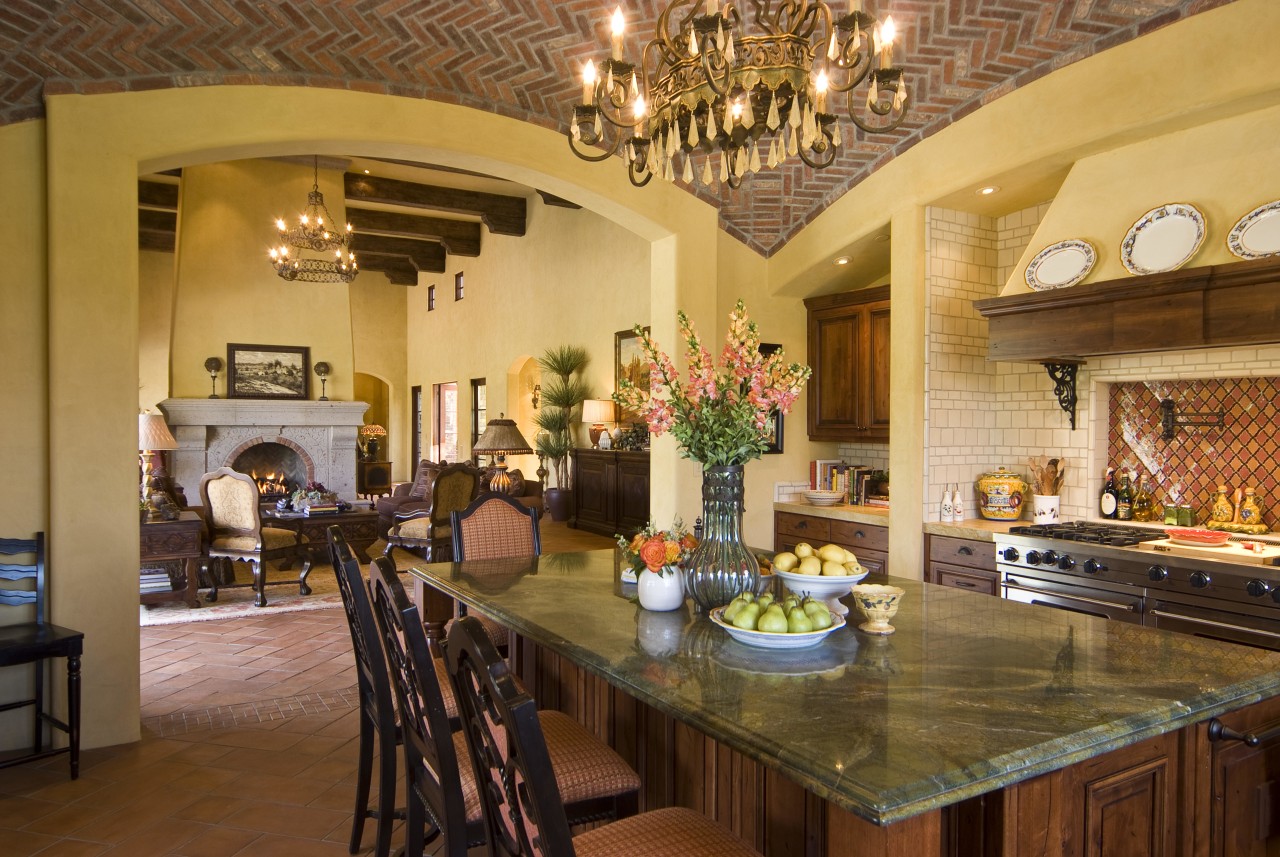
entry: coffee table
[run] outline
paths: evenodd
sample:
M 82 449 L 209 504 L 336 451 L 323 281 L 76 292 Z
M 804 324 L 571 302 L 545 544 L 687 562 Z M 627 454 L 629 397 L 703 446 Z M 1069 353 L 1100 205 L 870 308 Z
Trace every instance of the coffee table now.
M 262 512 L 263 520 L 273 526 L 290 529 L 299 532 L 308 539 L 313 561 L 328 562 L 326 531 L 329 526 L 338 526 L 356 557 L 363 563 L 371 562 L 366 549 L 378 540 L 377 525 L 377 512 L 371 509 L 354 509 L 349 511 L 329 513 L 307 516 L 296 513 L 281 513 L 274 509 L 267 509 Z

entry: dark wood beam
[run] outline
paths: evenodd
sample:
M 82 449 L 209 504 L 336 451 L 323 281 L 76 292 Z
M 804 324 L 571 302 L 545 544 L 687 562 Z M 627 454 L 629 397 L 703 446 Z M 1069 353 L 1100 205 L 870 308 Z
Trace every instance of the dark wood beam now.
M 544 191 L 538 190 L 537 192 L 542 199 L 545 205 L 573 209 L 581 209 L 581 206 L 577 204 Z
M 482 232 L 480 223 L 348 207 L 347 218 L 352 224 L 357 235 L 362 233 L 412 239 L 433 241 L 443 244 L 449 254 L 476 258 L 480 255 Z
M 140 209 L 138 213 L 139 219 L 138 233 L 139 239 L 139 249 L 154 250 L 166 252 L 174 252 L 176 245 L 176 212 L 161 211 L 150 209 Z
M 141 180 L 138 183 L 138 204 L 149 208 L 162 209 L 173 211 L 177 210 L 179 190 L 179 185 Z
M 443 273 L 446 269 L 446 254 L 444 246 L 436 242 L 412 240 L 398 237 L 387 237 L 357 233 L 353 236 L 352 249 L 357 255 L 357 263 L 363 268 L 366 254 L 400 257 L 410 263 L 416 270 L 434 273 Z
M 383 273 L 392 285 L 416 286 L 418 281 L 418 273 L 413 264 L 403 256 L 366 253 L 358 256 L 357 261 L 361 272 L 378 272 Z
M 527 202 L 524 198 L 427 185 L 392 179 L 345 173 L 345 189 L 348 202 L 367 202 L 421 208 L 477 216 L 493 233 L 516 236 L 525 236 Z

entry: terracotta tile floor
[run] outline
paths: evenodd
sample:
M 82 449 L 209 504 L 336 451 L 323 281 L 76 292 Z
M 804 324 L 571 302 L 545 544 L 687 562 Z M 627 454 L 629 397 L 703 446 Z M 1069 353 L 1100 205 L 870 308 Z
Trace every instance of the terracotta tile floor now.
M 82 752 L 81 778 L 68 780 L 66 756 L 0 771 L 0 857 L 87 857 L 94 855 L 213 857 L 339 857 L 348 853 L 358 728 L 354 666 L 349 635 L 341 609 L 323 610 L 143 628 L 140 657 L 142 740 L 137 743 Z M 543 522 L 544 552 L 609 547 L 611 541 Z M 366 823 L 362 854 L 371 854 L 375 822 Z M 403 840 L 397 829 L 393 848 Z M 332 573 L 324 565 L 314 573 Z

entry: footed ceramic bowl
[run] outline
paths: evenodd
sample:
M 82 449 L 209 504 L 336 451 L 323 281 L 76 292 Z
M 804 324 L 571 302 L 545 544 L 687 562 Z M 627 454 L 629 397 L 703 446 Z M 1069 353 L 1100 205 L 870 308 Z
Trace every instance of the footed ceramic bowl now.
M 856 605 L 868 621 L 859 625 L 859 629 L 869 634 L 886 635 L 894 633 L 895 629 L 888 622 L 896 615 L 901 597 L 906 593 L 899 587 L 877 584 L 860 584 L 852 587 L 852 594 Z

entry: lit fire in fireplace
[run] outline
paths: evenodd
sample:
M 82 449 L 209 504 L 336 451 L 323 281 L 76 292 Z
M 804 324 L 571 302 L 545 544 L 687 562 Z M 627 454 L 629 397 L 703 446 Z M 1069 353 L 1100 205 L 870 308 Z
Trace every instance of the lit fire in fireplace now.
M 249 475 L 256 480 L 261 496 L 288 496 L 290 492 L 286 478 L 284 474 L 273 472 L 265 474 L 259 474 L 255 471 Z

